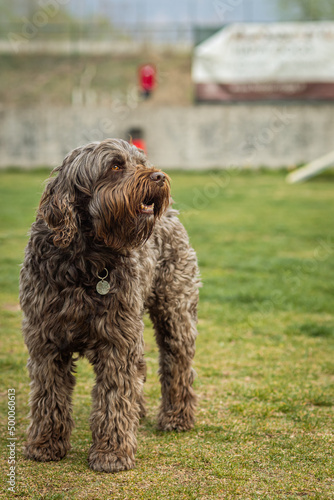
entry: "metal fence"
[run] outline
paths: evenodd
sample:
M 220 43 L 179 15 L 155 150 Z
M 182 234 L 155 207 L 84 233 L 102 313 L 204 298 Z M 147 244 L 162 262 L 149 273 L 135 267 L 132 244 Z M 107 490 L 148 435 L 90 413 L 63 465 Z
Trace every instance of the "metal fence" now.
M 334 19 L 334 0 L 189 0 L 159 0 L 87 0 L 14 0 L 10 2 L 0 0 L 0 36 L 1 40 L 22 37 L 28 40 L 50 40 L 54 41 L 75 40 L 92 40 L 96 41 L 119 40 L 139 42 L 186 43 L 198 42 L 225 24 L 233 22 L 270 22 L 274 21 Z

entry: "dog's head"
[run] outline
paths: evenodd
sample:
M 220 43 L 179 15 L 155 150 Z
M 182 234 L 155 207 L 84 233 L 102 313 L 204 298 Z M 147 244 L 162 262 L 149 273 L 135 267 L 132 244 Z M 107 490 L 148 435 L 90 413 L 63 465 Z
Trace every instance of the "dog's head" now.
M 152 232 L 155 222 L 168 208 L 170 196 L 170 183 L 167 175 L 151 166 L 142 152 L 135 147 L 122 140 L 116 139 L 108 139 L 98 143 L 92 143 L 74 150 L 65 157 L 62 165 L 52 171 L 58 175 L 50 179 L 42 196 L 38 214 L 42 217 L 53 232 L 54 245 L 65 248 L 70 245 L 76 234 L 81 233 L 95 239 L 116 250 L 137 247 L 146 241 Z

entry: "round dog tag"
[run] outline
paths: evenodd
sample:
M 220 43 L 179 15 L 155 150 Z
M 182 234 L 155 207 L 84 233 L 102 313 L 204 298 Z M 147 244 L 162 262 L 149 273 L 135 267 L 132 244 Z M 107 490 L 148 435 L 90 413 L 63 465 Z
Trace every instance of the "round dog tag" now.
M 108 282 L 104 281 L 101 281 L 97 283 L 96 288 L 97 292 L 101 295 L 104 295 L 108 293 L 110 289 L 110 285 Z
M 104 281 L 107 277 L 108 275 L 108 271 L 106 268 L 104 269 L 106 273 L 104 277 L 101 277 L 98 273 L 97 276 L 101 281 L 98 282 L 96 286 L 96 288 L 97 292 L 101 295 L 105 295 L 109 292 L 110 288 L 110 284 L 108 282 Z

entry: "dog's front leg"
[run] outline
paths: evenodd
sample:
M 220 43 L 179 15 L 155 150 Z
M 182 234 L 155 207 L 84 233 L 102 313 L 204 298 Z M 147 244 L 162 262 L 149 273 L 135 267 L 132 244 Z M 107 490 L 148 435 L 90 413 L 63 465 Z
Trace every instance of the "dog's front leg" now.
M 31 378 L 30 411 L 31 422 L 28 431 L 28 438 L 24 452 L 26 457 L 39 461 L 57 461 L 62 459 L 70 448 L 70 435 L 74 424 L 71 413 L 71 396 L 75 384 L 74 365 L 71 355 L 63 355 L 52 352 L 48 353 L 48 349 L 40 344 L 39 348 L 43 355 L 36 356 L 32 351 L 28 363 L 29 374 Z
M 130 343 L 124 338 L 122 343 L 100 346 L 94 356 L 88 355 L 93 364 L 96 375 L 96 384 L 93 389 L 93 408 L 90 421 L 93 441 L 89 454 L 89 466 L 94 470 L 104 472 L 115 472 L 133 468 L 135 461 L 135 453 L 137 448 L 136 433 L 139 421 L 140 409 L 139 402 L 142 394 L 143 378 L 141 370 L 142 345 Z M 120 341 L 122 336 L 117 336 Z

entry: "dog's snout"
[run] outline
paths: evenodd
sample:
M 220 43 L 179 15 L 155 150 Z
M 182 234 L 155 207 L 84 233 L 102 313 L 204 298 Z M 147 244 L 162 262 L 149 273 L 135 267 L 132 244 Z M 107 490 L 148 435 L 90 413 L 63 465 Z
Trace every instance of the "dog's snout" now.
M 164 184 L 166 176 L 165 175 L 163 172 L 161 172 L 157 171 L 159 172 L 154 172 L 150 175 L 150 179 L 155 182 L 160 186 L 161 186 Z

